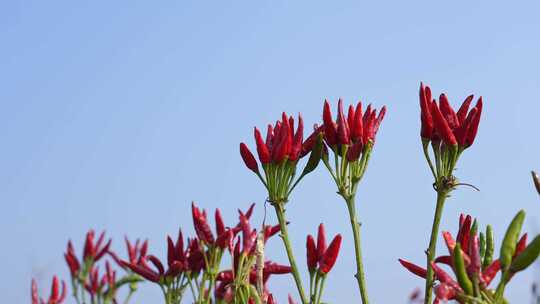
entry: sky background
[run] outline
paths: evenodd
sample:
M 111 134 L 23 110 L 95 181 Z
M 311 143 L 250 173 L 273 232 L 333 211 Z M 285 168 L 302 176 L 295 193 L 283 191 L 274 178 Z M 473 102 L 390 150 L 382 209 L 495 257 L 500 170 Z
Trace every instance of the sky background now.
M 476 143 L 460 157 L 456 176 L 481 188 L 481 193 L 462 187 L 449 198 L 440 228 L 456 232 L 459 212 L 472 213 L 482 224 L 493 223 L 499 243 L 511 218 L 521 207 L 528 211 L 525 228 L 534 234 L 540 230 L 540 203 L 531 183 L 529 170 L 540 169 L 539 106 L 537 90 L 540 85 L 539 1 L 517 1 L 505 6 L 491 1 L 458 2 L 408 1 L 320 1 L 1 1 L 0 6 L 0 142 L 0 237 L 2 244 L 0 259 L 2 300 L 6 303 L 29 303 L 30 277 L 36 277 L 47 295 L 53 273 L 70 280 L 62 255 L 68 239 L 73 239 L 80 253 L 84 234 L 91 227 L 114 237 L 113 248 L 125 256 L 122 236 L 149 238 L 151 252 L 164 258 L 165 234 L 175 234 L 179 226 L 192 234 L 189 205 L 192 200 L 212 211 L 219 206 L 229 224 L 236 221 L 236 209 L 257 201 L 255 224 L 263 219 L 265 191 L 256 177 L 244 167 L 237 148 L 241 140 L 253 147 L 252 128 L 275 121 L 283 111 L 302 114 L 307 126 L 320 121 L 324 97 L 336 104 L 340 96 L 349 104 L 360 100 L 389 108 L 380 130 L 367 174 L 359 187 L 358 210 L 363 226 L 363 244 L 369 292 L 373 303 L 405 303 L 410 292 L 423 283 L 398 265 L 399 256 L 423 264 L 435 199 L 431 177 L 420 148 L 418 87 L 421 80 L 429 84 L 435 93 L 446 92 L 455 107 L 470 93 L 484 96 L 484 111 Z M 321 166 L 294 191 L 288 209 L 291 235 L 303 273 L 305 236 L 324 221 L 329 235 L 344 233 L 343 250 L 327 284 L 325 299 L 333 303 L 351 303 L 359 296 L 353 276 L 354 257 L 346 210 L 328 173 Z M 530 286 L 538 271 L 533 269 L 516 277 L 507 289 L 511 303 L 529 303 Z M 273 278 L 271 286 L 281 302 L 295 290 L 291 276 Z M 145 283 L 133 303 L 155 303 L 161 297 L 158 287 Z M 278 237 L 269 243 L 267 256 L 285 264 L 286 260 Z

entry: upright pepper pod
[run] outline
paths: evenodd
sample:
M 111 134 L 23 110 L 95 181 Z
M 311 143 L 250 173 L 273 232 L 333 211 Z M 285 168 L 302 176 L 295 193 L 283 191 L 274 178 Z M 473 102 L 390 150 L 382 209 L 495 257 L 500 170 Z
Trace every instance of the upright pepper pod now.
M 322 274 L 326 274 L 331 270 L 335 263 L 337 259 L 339 252 L 342 239 L 342 236 L 339 234 L 334 237 L 334 238 L 330 244 L 322 257 L 319 262 L 319 269 Z
M 308 235 L 307 238 L 306 242 L 306 246 L 307 264 L 309 272 L 312 273 L 316 270 L 318 262 L 318 257 L 317 248 L 315 242 L 315 241 L 312 235 Z
M 471 260 L 471 262 L 468 269 L 470 273 L 474 276 L 475 275 L 479 275 L 481 267 L 481 263 L 479 243 L 479 239 L 477 235 L 473 235 L 471 239 L 470 246 L 470 253 L 469 253 Z
M 515 252 L 517 243 L 522 226 L 525 216 L 525 212 L 522 210 L 520 210 L 513 219 L 508 228 L 506 232 L 501 246 L 499 259 L 503 270 L 507 270 L 510 265 L 512 261 L 512 258 Z
M 483 267 L 484 269 L 490 265 L 493 259 L 494 251 L 494 241 L 493 230 L 491 225 L 487 225 L 486 230 L 486 249 L 485 254 L 483 260 Z
M 495 260 L 483 270 L 482 276 L 485 284 L 489 285 L 500 269 L 500 264 L 499 260 Z
M 485 255 L 486 249 L 486 241 L 485 234 L 482 232 L 479 233 L 480 249 L 480 257 L 482 261 L 482 267 L 483 265 L 483 260 Z
M 461 245 L 458 243 L 454 249 L 453 254 L 454 270 L 460 286 L 462 287 L 466 294 L 471 295 L 473 294 L 473 285 L 467 273 L 461 250 Z

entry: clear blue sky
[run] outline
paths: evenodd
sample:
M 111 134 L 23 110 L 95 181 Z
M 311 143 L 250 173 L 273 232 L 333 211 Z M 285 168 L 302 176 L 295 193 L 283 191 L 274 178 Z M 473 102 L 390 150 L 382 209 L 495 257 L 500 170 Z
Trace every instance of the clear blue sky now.
M 179 225 L 192 232 L 188 206 L 192 199 L 210 210 L 220 206 L 229 222 L 236 218 L 236 208 L 264 200 L 265 194 L 258 180 L 244 166 L 238 154 L 238 143 L 245 140 L 253 147 L 252 128 L 275 120 L 283 110 L 293 113 L 302 112 L 308 126 L 320 120 L 323 99 L 343 97 L 347 102 L 362 100 L 388 106 L 388 115 L 381 128 L 372 161 L 359 191 L 359 212 L 362 220 L 369 289 L 374 303 L 403 303 L 411 290 L 423 283 L 404 271 L 397 263 L 397 257 L 423 262 L 435 197 L 420 145 L 417 91 L 420 80 L 429 83 L 435 92 L 446 91 L 454 105 L 470 93 L 484 96 L 485 109 L 476 144 L 461 157 L 456 176 L 481 188 L 480 194 L 465 188 L 455 192 L 446 207 L 442 228 L 454 232 L 460 211 L 478 215 L 482 224 L 494 223 L 499 241 L 513 214 L 522 207 L 528 210 L 527 230 L 538 231 L 540 203 L 531 186 L 529 169 L 540 169 L 539 113 L 540 53 L 538 1 L 518 1 L 504 6 L 491 1 L 458 2 L 378 1 L 301 2 L 285 1 L 87 1 L 3 1 L 0 5 L 0 140 L 0 200 L 1 278 L 3 303 L 28 303 L 30 278 L 36 276 L 45 290 L 53 273 L 68 277 L 62 254 L 69 237 L 80 251 L 83 234 L 88 228 L 104 229 L 115 238 L 114 248 L 123 252 L 122 235 L 150 238 L 152 252 L 163 256 L 165 234 L 175 232 Z M 321 168 L 298 187 L 288 208 L 292 238 L 303 266 L 305 234 L 314 233 L 319 222 L 326 222 L 328 232 L 345 234 L 343 251 L 327 285 L 326 299 L 336 303 L 350 303 L 358 295 L 352 275 L 353 256 L 346 211 L 327 172 Z M 535 271 L 529 271 L 514 280 L 507 291 L 512 303 L 526 303 Z M 292 279 L 285 277 L 274 279 L 272 285 L 283 303 L 286 293 L 294 291 Z M 155 286 L 145 285 L 134 302 L 149 303 L 160 296 Z M 268 255 L 277 261 L 286 262 L 278 238 L 270 244 Z M 259 206 L 256 219 L 261 219 L 264 210 Z

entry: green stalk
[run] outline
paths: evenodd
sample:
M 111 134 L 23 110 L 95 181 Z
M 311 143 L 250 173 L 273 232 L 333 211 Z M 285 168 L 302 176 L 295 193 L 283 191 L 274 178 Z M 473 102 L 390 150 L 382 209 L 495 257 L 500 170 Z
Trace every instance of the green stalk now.
M 321 299 L 324 289 L 326 279 L 327 278 L 323 276 L 321 284 L 319 290 L 317 298 L 315 304 L 319 304 L 321 303 Z
M 360 223 L 358 221 L 355 208 L 355 198 L 354 196 L 344 197 L 346 201 L 348 209 L 352 230 L 354 239 L 355 251 L 355 255 L 357 268 L 357 272 L 355 275 L 361 295 L 362 303 L 367 304 L 369 303 L 366 282 L 363 264 L 361 249 L 360 227 Z
M 315 273 L 314 271 L 310 271 L 310 287 L 309 292 L 310 298 L 310 302 L 311 304 L 314 299 L 313 293 L 314 291 L 314 283 Z
M 304 291 L 301 279 L 295 259 L 290 241 L 288 235 L 288 231 L 282 202 L 274 202 L 274 206 L 280 227 L 281 233 L 281 237 L 283 241 L 291 267 L 293 276 L 300 296 L 303 304 L 308 304 L 309 302 L 306 297 Z
M 131 288 L 127 296 L 124 301 L 124 304 L 128 304 L 131 298 L 134 293 L 134 292 Z
M 447 190 L 441 189 L 437 191 L 437 203 L 433 222 L 430 240 L 429 247 L 427 251 L 427 271 L 425 293 L 425 297 L 424 304 L 431 304 L 432 300 L 432 291 L 434 279 L 434 275 L 431 263 L 434 259 L 436 252 L 436 247 L 438 235 L 439 230 L 440 222 L 442 215 L 445 201 L 447 197 Z

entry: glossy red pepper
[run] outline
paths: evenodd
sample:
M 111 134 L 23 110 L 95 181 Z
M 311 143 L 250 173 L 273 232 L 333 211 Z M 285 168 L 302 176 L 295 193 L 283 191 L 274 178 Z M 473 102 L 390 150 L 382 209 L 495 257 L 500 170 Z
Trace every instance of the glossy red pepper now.
M 256 162 L 255 158 L 245 143 L 240 143 L 240 153 L 243 160 L 247 168 L 256 173 L 260 172 L 259 171 L 257 162 Z
M 420 277 L 425 279 L 427 274 L 427 273 L 426 269 L 417 265 L 402 259 L 398 259 L 398 260 L 403 267 L 404 267 L 412 273 Z
M 318 260 L 318 255 L 317 248 L 315 242 L 315 241 L 312 235 L 307 235 L 306 245 L 307 265 L 308 269 L 311 273 L 313 271 L 317 268 Z
M 339 252 L 342 239 L 341 235 L 339 233 L 332 241 L 328 247 L 319 263 L 319 269 L 321 273 L 326 274 L 332 269 L 337 259 Z

